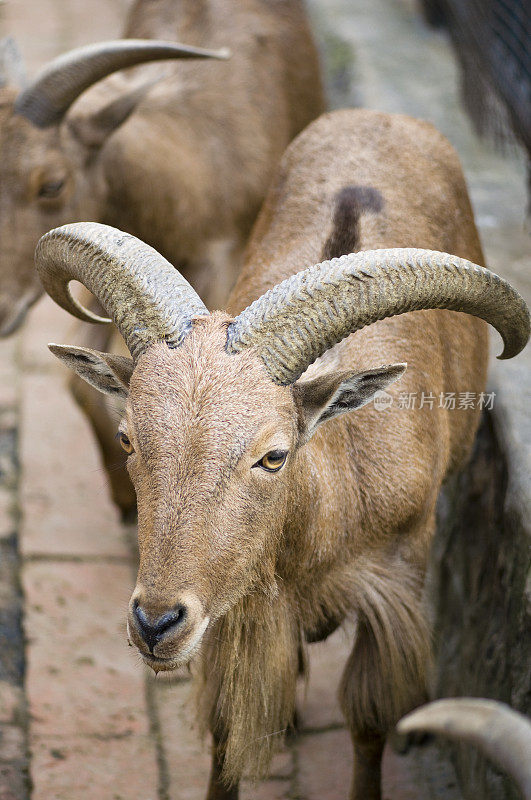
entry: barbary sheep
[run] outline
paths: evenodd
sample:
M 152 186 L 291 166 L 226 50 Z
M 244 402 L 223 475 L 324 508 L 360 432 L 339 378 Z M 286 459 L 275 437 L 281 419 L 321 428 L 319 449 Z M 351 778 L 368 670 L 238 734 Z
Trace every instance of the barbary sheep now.
M 132 359 L 77 347 L 51 345 L 52 352 L 96 388 L 127 401 L 119 435 L 138 498 L 139 571 L 128 614 L 128 636 L 154 671 L 171 670 L 199 655 L 199 711 L 215 742 L 209 800 L 234 800 L 242 773 L 263 774 L 276 741 L 293 718 L 297 677 L 307 643 L 322 639 L 348 619 L 356 620 L 356 632 L 340 686 L 340 700 L 353 739 L 354 760 L 351 800 L 380 798 L 380 764 L 385 738 L 401 716 L 424 701 L 431 654 L 431 629 L 423 591 L 438 494 L 446 477 L 467 464 L 478 422 L 487 366 L 487 321 L 502 333 L 505 359 L 518 354 L 529 338 L 529 313 L 523 300 L 504 280 L 480 266 L 482 254 L 459 162 L 451 146 L 431 125 L 403 116 L 347 109 L 325 115 L 307 128 L 289 147 L 252 234 L 244 266 L 224 312 L 211 313 L 182 276 L 158 252 L 131 236 L 101 224 L 74 224 L 49 232 L 38 244 L 36 260 L 45 289 L 63 308 L 80 317 L 91 318 L 69 296 L 68 282 L 76 278 L 94 293 L 124 336 Z M 475 399 L 452 407 L 443 401 L 448 393 Z M 419 400 L 414 409 L 401 401 L 412 394 Z

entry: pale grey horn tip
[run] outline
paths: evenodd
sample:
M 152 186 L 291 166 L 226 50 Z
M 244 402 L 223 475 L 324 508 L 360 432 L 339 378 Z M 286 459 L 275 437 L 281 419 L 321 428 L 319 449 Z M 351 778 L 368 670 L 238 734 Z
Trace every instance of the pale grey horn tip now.
M 199 58 L 227 59 L 231 57 L 232 53 L 228 47 L 214 49 L 185 44 L 170 40 L 158 39 L 154 40 L 146 39 L 126 39 L 113 42 L 109 42 L 109 45 L 115 44 L 119 49 L 120 45 L 124 49 L 135 47 L 141 48 L 146 47 L 153 49 L 160 49 L 163 56 L 163 51 L 167 51 L 167 56 L 168 60 L 179 54 L 184 57 Z
M 227 60 L 231 58 L 232 58 L 232 52 L 229 48 L 225 47 L 213 52 L 216 52 L 216 57 L 221 60 Z
M 506 360 L 514 357 L 524 350 L 529 341 L 531 333 L 531 320 L 529 310 L 522 298 L 522 319 L 519 327 L 514 336 L 510 339 L 504 339 L 504 348 L 501 354 L 497 356 L 497 360 Z

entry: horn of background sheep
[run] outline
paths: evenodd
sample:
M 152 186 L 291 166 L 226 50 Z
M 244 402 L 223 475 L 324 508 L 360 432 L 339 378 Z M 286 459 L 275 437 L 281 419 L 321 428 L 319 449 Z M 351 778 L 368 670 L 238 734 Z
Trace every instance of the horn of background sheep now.
M 149 61 L 189 58 L 227 58 L 229 54 L 227 50 L 214 51 L 165 41 L 139 40 L 131 39 L 98 43 L 73 50 L 53 60 L 27 88 L 18 95 L 15 104 L 15 112 L 29 119 L 37 127 L 45 128 L 59 123 L 78 96 L 93 84 L 115 71 Z
M 155 250 L 135 237 L 100 223 L 74 223 L 50 231 L 39 240 L 34 257 L 44 289 L 63 308 L 83 320 L 94 322 L 110 322 L 82 308 L 71 295 L 69 285 L 70 280 L 78 280 L 94 294 L 120 331 L 135 362 L 149 345 L 156 341 L 165 341 L 171 347 L 178 347 L 190 329 L 192 317 L 209 313 L 197 294 L 179 272 Z
M 15 40 L 11 37 L 6 37 L 0 40 L 0 86 L 6 85 L 16 87 L 22 90 L 26 83 L 26 72 L 22 56 Z
M 232 354 L 251 346 L 256 349 L 272 379 L 281 386 L 291 384 L 324 352 L 351 333 L 384 318 L 415 310 L 428 309 L 446 309 L 464 312 L 483 318 L 499 331 L 504 341 L 505 348 L 500 358 L 509 358 L 517 354 L 526 344 L 530 331 L 529 310 L 520 295 L 504 280 L 488 270 L 456 256 L 434 251 L 414 249 L 385 249 L 355 253 L 315 265 L 287 279 L 267 292 L 243 311 L 228 328 L 227 351 Z
M 525 800 L 531 800 L 531 724 L 527 719 L 504 704 L 490 700 L 466 698 L 459 698 L 436 701 L 414 711 L 403 718 L 397 725 L 397 732 L 401 735 L 407 735 L 418 732 L 425 732 L 442 735 L 458 742 L 468 742 L 477 746 L 483 754 L 487 756 L 513 778 L 521 789 Z

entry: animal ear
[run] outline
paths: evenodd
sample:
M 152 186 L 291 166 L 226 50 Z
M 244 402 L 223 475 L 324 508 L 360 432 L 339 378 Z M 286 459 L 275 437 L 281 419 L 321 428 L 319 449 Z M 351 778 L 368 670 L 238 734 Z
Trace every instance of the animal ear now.
M 72 118 L 68 123 L 69 128 L 73 135 L 89 149 L 97 149 L 101 147 L 112 133 L 126 121 L 143 97 L 156 81 L 152 81 L 128 93 L 119 97 L 89 116 L 77 117 Z
M 380 367 L 362 372 L 341 371 L 329 373 L 309 381 L 300 381 L 294 384 L 293 389 L 301 418 L 302 439 L 307 442 L 320 424 L 340 414 L 357 409 L 371 401 L 377 391 L 381 391 L 402 376 L 407 366 L 404 362 Z
M 48 344 L 50 351 L 83 379 L 98 390 L 109 395 L 127 397 L 130 379 L 134 366 L 132 359 L 117 355 L 104 353 L 89 348 L 52 344 Z

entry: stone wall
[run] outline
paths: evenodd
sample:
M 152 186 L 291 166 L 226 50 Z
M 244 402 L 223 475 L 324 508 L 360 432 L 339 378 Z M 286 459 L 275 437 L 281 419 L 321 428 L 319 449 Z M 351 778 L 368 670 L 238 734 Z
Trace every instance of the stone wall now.
M 17 389 L 17 374 L 15 364 L 15 343 L 11 341 L 1 345 L 0 350 L 0 796 L 1 800 L 27 800 L 29 789 L 27 747 L 27 712 L 24 691 L 24 675 L 25 667 L 24 646 L 21 622 L 23 603 L 19 577 L 18 527 L 19 515 L 17 496 L 19 469 L 17 454 L 18 422 Z
M 448 487 L 440 504 L 440 525 L 433 554 L 432 573 L 432 593 L 436 610 L 437 664 L 434 692 L 436 696 L 470 695 L 496 698 L 527 714 L 531 713 L 531 688 L 529 678 L 531 659 L 531 534 L 529 493 L 530 422 L 525 400 L 531 396 L 527 359 L 521 355 L 521 361 L 495 368 L 492 380 L 496 393 L 494 410 L 484 415 L 470 467 Z M 470 799 L 503 800 L 520 796 L 510 780 L 486 764 L 471 747 L 463 746 L 454 750 L 455 763 L 465 797 Z

